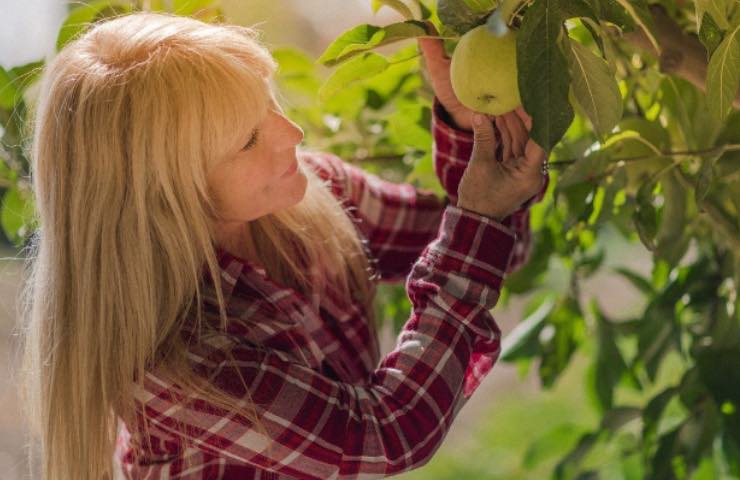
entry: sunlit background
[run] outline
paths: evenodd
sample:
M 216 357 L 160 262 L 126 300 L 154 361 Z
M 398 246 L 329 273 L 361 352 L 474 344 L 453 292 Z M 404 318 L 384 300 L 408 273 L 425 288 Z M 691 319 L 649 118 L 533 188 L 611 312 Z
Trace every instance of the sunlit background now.
M 459 415 L 442 446 L 430 463 L 416 471 L 399 477 L 409 479 L 461 479 L 538 479 L 545 478 L 555 459 L 564 452 L 567 445 L 548 444 L 546 437 L 537 449 L 526 449 L 536 435 L 548 431 L 548 425 L 565 425 L 555 438 L 575 440 L 583 430 L 595 427 L 597 416 L 580 385 L 588 365 L 581 359 L 574 362 L 553 391 L 540 391 L 534 369 L 522 379 L 514 366 L 498 363 Z M 340 32 L 364 22 L 384 24 L 401 19 L 393 12 L 383 8 L 373 16 L 369 0 L 223 0 L 222 6 L 230 22 L 258 26 L 268 46 L 300 48 L 315 59 Z M 19 252 L 0 234 L 0 382 L 0 480 L 29 478 L 25 448 L 29 441 L 20 414 L 13 374 L 17 359 L 16 301 L 21 263 Z M 0 4 L 0 17 L 4 20 L 0 35 L 0 65 L 7 68 L 38 60 L 53 54 L 57 32 L 67 12 L 66 2 L 51 0 L 3 0 Z M 633 289 L 623 279 L 598 273 L 584 284 L 583 298 L 597 297 L 604 310 L 619 318 L 640 311 L 642 307 Z M 640 245 L 627 244 L 620 235 L 608 231 L 597 240 L 608 246 L 605 266 L 620 264 L 642 273 L 650 273 L 652 259 Z M 529 297 L 523 296 L 495 309 L 494 314 L 506 335 L 521 318 L 523 305 Z M 566 278 L 563 265 L 553 264 L 545 283 L 555 289 Z M 387 328 L 383 333 L 383 352 L 389 352 L 396 340 Z

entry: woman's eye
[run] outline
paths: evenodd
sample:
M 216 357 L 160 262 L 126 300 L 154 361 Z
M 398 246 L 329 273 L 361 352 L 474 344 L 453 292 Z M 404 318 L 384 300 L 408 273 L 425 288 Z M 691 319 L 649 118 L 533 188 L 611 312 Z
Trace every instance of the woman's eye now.
M 256 128 L 253 132 L 251 137 L 247 144 L 243 147 L 243 150 L 247 150 L 255 145 L 257 141 L 259 132 Z

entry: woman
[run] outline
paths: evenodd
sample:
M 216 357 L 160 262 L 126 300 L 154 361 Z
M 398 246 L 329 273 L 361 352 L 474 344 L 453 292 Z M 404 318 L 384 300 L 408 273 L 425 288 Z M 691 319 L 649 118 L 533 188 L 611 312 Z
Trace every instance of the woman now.
M 29 273 L 24 291 L 26 402 L 40 438 L 43 479 L 155 478 L 376 478 L 410 470 L 426 463 L 442 441 L 456 415 L 498 357 L 500 332 L 489 311 L 496 303 L 503 276 L 525 259 L 528 249 L 528 206 L 542 197 L 548 180 L 540 171 L 545 155 L 528 137 L 528 117 L 521 111 L 497 118 L 504 161 L 494 161 L 497 142 L 490 120 L 469 131 L 473 116 L 456 101 L 449 84 L 449 63 L 438 40 L 421 41 L 437 96 L 434 115 L 435 167 L 449 195 L 443 201 L 429 192 L 386 182 L 329 154 L 297 150 L 303 131 L 283 115 L 270 86 L 276 63 L 249 28 L 230 25 L 211 25 L 189 18 L 153 13 L 136 13 L 101 22 L 66 47 L 46 66 L 34 115 L 33 179 L 40 225 L 29 253 Z M 376 282 L 404 280 L 414 310 L 393 351 L 380 360 L 371 307 Z

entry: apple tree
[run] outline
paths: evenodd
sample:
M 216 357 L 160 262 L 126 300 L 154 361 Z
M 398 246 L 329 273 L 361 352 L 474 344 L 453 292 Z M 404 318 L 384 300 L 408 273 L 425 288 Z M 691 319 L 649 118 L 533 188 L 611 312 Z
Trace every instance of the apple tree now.
M 364 141 L 372 146 L 358 156 L 387 158 L 386 145 L 394 140 L 404 144 L 403 159 L 413 166 L 406 178 L 436 189 L 428 149 L 429 88 L 403 95 L 404 85 L 418 80 L 389 73 L 404 58 L 414 58 L 414 49 L 401 47 L 388 58 L 377 50 L 409 37 L 438 36 L 444 39 L 453 64 L 461 58 L 474 61 L 483 72 L 497 68 L 500 78 L 515 72 L 516 82 L 507 93 L 496 82 L 469 70 L 454 86 L 461 101 L 476 87 L 474 98 L 481 98 L 489 88 L 497 97 L 518 97 L 533 120 L 531 137 L 550 154 L 552 185 L 543 202 L 532 207 L 531 225 L 536 237 L 529 264 L 506 279 L 506 294 L 534 293 L 522 321 L 505 341 L 500 360 L 519 363 L 525 372 L 534 362 L 543 389 L 552 388 L 578 351 L 586 349 L 591 358 L 586 392 L 601 412 L 601 421 L 577 440 L 552 471 L 555 478 L 597 478 L 600 464 L 591 454 L 604 444 L 617 444 L 625 466 L 637 478 L 716 478 L 740 475 L 740 203 L 740 33 L 740 1 L 661 1 L 648 4 L 641 0 L 439 0 L 435 2 L 374 0 L 372 8 L 392 7 L 406 19 L 387 25 L 359 25 L 338 36 L 318 60 L 335 69 L 319 90 L 324 99 L 341 94 L 340 87 L 365 91 L 365 107 L 352 121 L 376 122 L 375 135 Z M 645 309 L 633 318 L 610 318 L 595 300 L 582 298 L 579 285 L 603 268 L 605 252 L 595 241 L 607 225 L 616 228 L 626 239 L 641 242 L 654 259 L 649 277 L 624 267 L 612 268 L 645 296 Z M 516 37 L 515 61 L 507 62 L 505 50 L 465 41 L 482 28 L 494 38 Z M 555 258 L 570 268 L 563 291 L 555 292 L 542 288 L 542 278 Z M 402 323 L 408 311 L 398 307 L 402 294 L 390 293 L 386 310 Z M 670 356 L 678 362 L 678 373 L 669 379 L 662 368 Z M 493 114 L 487 107 L 469 102 L 468 107 Z M 540 439 L 553 439 L 553 432 L 540 432 Z M 373 117 L 367 110 L 385 113 Z
M 740 477 L 740 132 L 740 1 L 734 0 L 440 0 L 369 0 L 373 10 L 395 9 L 399 20 L 385 25 L 355 25 L 332 41 L 317 59 L 294 47 L 272 50 L 280 66 L 276 80 L 289 115 L 304 127 L 306 142 L 393 181 L 406 181 L 443 195 L 432 166 L 430 129 L 432 94 L 416 42 L 417 37 L 441 37 L 454 61 L 495 73 L 473 81 L 469 73 L 453 73 L 453 86 L 461 99 L 474 88 L 493 89 L 471 97 L 515 99 L 532 118 L 531 137 L 549 153 L 551 182 L 544 200 L 531 208 L 533 248 L 527 265 L 507 277 L 500 304 L 515 295 L 529 295 L 524 318 L 505 339 L 500 360 L 517 364 L 523 376 L 534 367 L 542 388 L 551 390 L 579 352 L 590 358 L 585 391 L 601 415 L 600 421 L 570 444 L 551 474 L 555 479 L 598 478 L 603 467 L 598 452 L 606 446 L 617 448 L 625 478 L 707 479 Z M 6 70 L 0 67 L 0 179 L 2 232 L 16 245 L 22 247 L 35 228 L 30 191 L 26 113 L 42 60 Z M 640 292 L 646 306 L 637 316 L 607 314 L 597 301 L 581 294 L 581 284 L 604 269 L 605 250 L 598 241 L 608 227 L 644 247 L 654 259 L 648 276 L 622 266 L 608 268 Z M 225 19 L 217 1 L 98 0 L 74 5 L 58 33 L 58 50 L 96 18 L 137 9 L 167 10 L 212 21 Z M 410 306 L 402 285 L 382 285 L 376 304 L 380 318 L 393 322 L 396 331 L 408 319 Z M 560 291 L 544 287 L 543 279 L 555 261 L 567 266 Z M 557 430 L 533 432 L 533 447 L 564 441 Z M 495 44 L 503 37 L 515 39 L 507 56 Z M 467 33 L 478 31 L 483 41 L 463 42 Z

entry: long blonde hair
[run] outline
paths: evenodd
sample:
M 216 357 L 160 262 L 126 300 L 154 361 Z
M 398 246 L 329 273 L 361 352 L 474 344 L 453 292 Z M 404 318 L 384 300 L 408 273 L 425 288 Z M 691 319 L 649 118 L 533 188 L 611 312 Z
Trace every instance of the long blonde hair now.
M 254 29 L 238 25 L 210 24 L 191 18 L 161 13 L 138 12 L 100 21 L 62 49 L 43 69 L 38 99 L 31 112 L 33 136 L 31 158 L 38 228 L 28 248 L 21 307 L 24 335 L 24 396 L 32 427 L 40 438 L 42 478 L 65 480 L 112 478 L 112 459 L 119 418 L 135 429 L 136 405 L 132 391 L 153 363 L 169 372 L 184 389 L 232 410 L 237 402 L 222 391 L 202 381 L 187 365 L 186 346 L 179 334 L 185 319 L 194 312 L 200 326 L 204 271 L 215 284 L 222 329 L 227 321 L 214 239 L 218 212 L 206 182 L 207 172 L 240 140 L 268 101 L 276 65 Z M 273 278 L 306 293 L 314 288 L 304 266 L 322 264 L 340 292 L 363 303 L 372 320 L 374 285 L 367 252 L 343 206 L 314 172 L 305 168 L 309 180 L 305 198 L 294 207 L 254 220 L 248 224 L 262 263 Z M 259 425 L 253 409 L 238 412 Z

